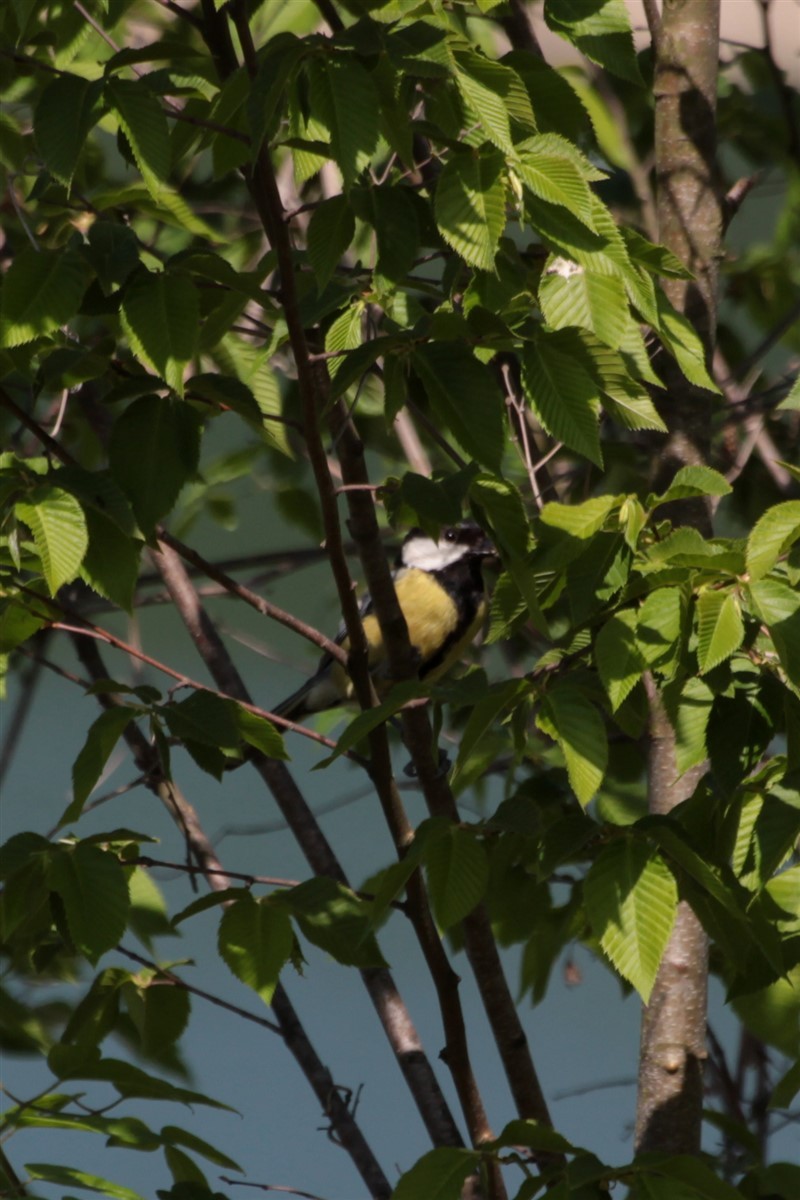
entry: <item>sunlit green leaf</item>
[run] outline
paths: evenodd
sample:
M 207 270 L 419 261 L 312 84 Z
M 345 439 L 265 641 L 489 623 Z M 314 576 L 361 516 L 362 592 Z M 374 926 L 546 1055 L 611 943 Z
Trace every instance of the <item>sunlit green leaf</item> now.
M 631 837 L 623 837 L 603 850 L 590 869 L 584 884 L 587 914 L 602 947 L 616 968 L 638 991 L 644 1003 L 648 1002 L 662 956 L 668 942 L 674 921 L 678 897 L 675 879 L 661 858 L 647 846 Z

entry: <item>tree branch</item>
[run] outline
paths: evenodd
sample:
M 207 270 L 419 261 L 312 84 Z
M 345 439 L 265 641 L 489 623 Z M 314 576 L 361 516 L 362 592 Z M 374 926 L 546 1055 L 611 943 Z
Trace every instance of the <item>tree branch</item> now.
M 272 1001 L 272 1009 L 284 1041 L 311 1085 L 326 1115 L 336 1130 L 341 1145 L 345 1148 L 374 1200 L 388 1200 L 392 1189 L 346 1103 L 338 1091 L 331 1073 L 318 1056 L 284 988 L 278 983 Z M 172 780 L 166 778 L 155 747 L 151 746 L 132 721 L 122 733 L 137 765 L 146 777 L 148 786 L 162 801 L 185 838 L 193 856 L 201 867 L 211 871 L 205 877 L 211 890 L 224 890 L 227 886 L 222 867 L 192 807 Z M 92 678 L 96 680 L 108 677 L 96 643 L 79 637 L 75 642 L 78 656 Z M 119 703 L 112 694 L 102 693 L 96 698 L 104 708 L 113 708 Z

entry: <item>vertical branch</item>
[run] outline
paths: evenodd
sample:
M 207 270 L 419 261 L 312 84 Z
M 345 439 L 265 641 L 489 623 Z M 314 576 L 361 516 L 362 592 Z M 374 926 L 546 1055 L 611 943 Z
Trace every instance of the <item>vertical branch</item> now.
M 654 79 L 657 206 L 659 237 L 694 274 L 694 280 L 662 280 L 663 289 L 675 308 L 689 319 L 705 345 L 709 369 L 716 335 L 718 269 L 723 225 L 723 202 L 716 164 L 716 95 L 719 41 L 719 0 L 668 0 L 664 7 L 656 41 Z M 669 398 L 665 407 L 670 434 L 660 459 L 660 471 L 656 487 L 669 480 L 676 469 L 686 464 L 702 464 L 707 458 L 710 440 L 711 393 L 689 384 L 671 361 L 665 363 L 664 376 Z M 704 525 L 703 504 L 686 507 L 693 515 L 693 524 Z
M 663 287 L 675 307 L 688 317 L 702 338 L 709 366 L 716 334 L 717 279 L 723 224 L 722 203 L 715 161 L 716 137 L 715 122 L 719 40 L 719 0 L 665 0 L 655 42 L 655 121 L 657 201 L 660 238 L 695 274 L 692 281 L 667 280 Z M 685 902 L 679 904 L 675 925 L 642 1021 L 636 1130 L 637 1150 L 697 1154 L 701 1141 L 708 966 L 706 937 L 697 917 Z M 705 763 L 678 777 L 675 734 L 653 678 L 646 679 L 650 712 L 648 801 L 651 812 L 666 814 L 690 795 L 707 769 Z M 678 466 L 705 461 L 710 441 L 710 393 L 691 386 L 675 369 L 666 377 L 669 393 L 666 415 L 671 434 L 662 457 L 667 479 Z M 702 504 L 685 506 L 680 519 L 710 534 L 709 510 Z

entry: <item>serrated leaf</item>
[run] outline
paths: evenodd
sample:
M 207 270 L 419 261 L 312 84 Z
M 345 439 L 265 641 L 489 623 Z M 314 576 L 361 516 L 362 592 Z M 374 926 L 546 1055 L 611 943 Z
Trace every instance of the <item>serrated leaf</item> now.
M 457 67 L 455 73 L 456 84 L 471 116 L 478 120 L 489 140 L 503 152 L 510 153 L 513 149 L 508 111 L 504 99 L 493 86 L 487 86 L 487 80 L 502 86 L 501 72 L 513 75 L 509 68 L 504 68 L 500 64 L 481 59 L 476 53 L 457 57 L 471 69 L 465 70 Z
M 81 568 L 81 576 L 95 592 L 116 604 L 126 612 L 131 613 L 139 569 L 141 543 L 135 541 L 120 530 L 118 525 L 98 512 L 88 508 L 84 514 L 87 522 L 89 542 L 88 549 Z
M 121 990 L 128 1014 L 139 1036 L 142 1052 L 147 1055 L 157 1055 L 174 1047 L 187 1025 L 190 1014 L 190 993 L 178 987 L 164 987 L 158 976 L 154 976 L 148 983 L 141 981 L 125 983 Z
M 72 181 L 86 137 L 101 116 L 102 81 L 92 81 L 65 72 L 52 81 L 42 93 L 34 114 L 34 133 L 41 156 L 50 173 L 70 190 Z
M 234 975 L 259 994 L 266 1004 L 270 1004 L 282 969 L 292 953 L 293 937 L 289 917 L 284 909 L 265 900 L 257 901 L 249 894 L 230 905 L 223 914 L 218 931 L 218 949 L 221 956 Z
M 379 106 L 377 93 L 369 72 L 352 57 L 329 56 L 312 60 L 308 67 L 312 116 L 329 132 L 332 156 L 341 170 L 345 186 L 349 188 L 368 164 L 377 145 L 379 134 Z
M 566 142 L 562 153 L 560 143 L 551 135 L 543 135 L 527 140 L 517 147 L 518 159 L 512 160 L 514 169 L 523 183 L 534 195 L 550 203 L 564 207 L 590 229 L 594 231 L 592 196 L 585 176 Z
M 89 231 L 88 240 L 81 248 L 81 252 L 95 272 L 104 294 L 109 295 L 129 277 L 139 264 L 139 242 L 132 228 L 115 221 L 99 219 L 94 221 Z
M 704 681 L 698 678 L 689 678 L 676 698 L 665 696 L 676 738 L 676 764 L 680 776 L 707 757 L 706 732 L 714 698 L 712 691 Z
M 545 21 L 550 29 L 576 46 L 587 58 L 627 81 L 641 85 L 643 81 L 638 67 L 629 16 L 623 0 L 597 0 L 589 5 L 581 0 L 546 0 L 544 9 Z
M 353 239 L 355 232 L 355 218 L 347 199 L 343 194 L 326 200 L 313 212 L 308 228 L 307 241 L 307 255 L 316 279 L 318 293 L 322 293 Z
M 680 646 L 684 608 L 682 593 L 678 588 L 661 588 L 653 591 L 645 599 L 639 611 L 636 632 L 637 645 L 646 665 L 662 669 L 675 658 Z
M 240 737 L 245 742 L 269 758 L 283 760 L 287 760 L 289 755 L 286 749 L 284 739 L 279 730 L 266 719 L 237 704 L 234 708 L 234 717 Z
M 599 402 L 598 388 L 588 372 L 573 358 L 551 344 L 546 336 L 536 340 L 536 344 L 525 348 L 522 358 L 523 365 L 522 376 L 525 393 L 542 425 L 549 434 L 601 467 L 603 462 L 598 430 Z
M 481 1158 L 479 1152 L 453 1147 L 441 1147 L 424 1154 L 410 1170 L 402 1175 L 392 1194 L 392 1200 L 444 1200 L 460 1200 L 464 1181 L 479 1165 Z
M 71 494 L 51 485 L 43 484 L 28 493 L 27 499 L 15 504 L 16 517 L 29 528 L 41 560 L 43 572 L 51 594 L 55 595 L 61 586 L 77 576 L 88 546 L 88 534 L 85 515 L 79 503 Z
M 661 504 L 681 499 L 702 496 L 723 496 L 731 493 L 732 487 L 720 473 L 706 466 L 696 465 L 683 467 L 677 471 L 665 493 L 656 499 L 656 503 Z
M 73 799 L 59 821 L 59 828 L 72 823 L 78 819 L 85 803 L 98 781 L 112 751 L 127 725 L 137 716 L 135 710 L 121 706 L 116 706 L 101 713 L 89 728 L 85 742 L 72 767 Z
M 595 533 L 602 529 L 609 514 L 620 502 L 620 497 L 612 495 L 605 495 L 575 504 L 568 505 L 557 502 L 549 502 L 543 508 L 540 514 L 540 519 L 545 525 L 562 530 L 571 536 L 584 540 L 591 538 Z
M 109 459 L 116 478 L 128 497 L 141 527 L 147 535 L 152 535 L 157 522 L 171 510 L 182 487 L 196 472 L 199 455 L 199 420 L 195 412 L 182 402 L 156 396 L 146 396 L 133 402 L 117 419 L 112 430 L 109 448 Z
M 603 850 L 590 868 L 583 886 L 587 915 L 604 951 L 621 975 L 635 987 L 644 1003 L 648 1003 L 660 963 L 674 924 L 678 898 L 675 879 L 663 860 L 647 846 L 631 837 L 624 837 Z
M 483 898 L 488 881 L 489 867 L 484 846 L 467 830 L 453 825 L 443 836 L 431 839 L 426 843 L 423 856 L 434 914 L 440 929 L 446 929 L 466 917 Z
M 497 149 L 484 147 L 479 150 L 454 151 L 439 177 L 434 198 L 434 213 L 439 230 L 445 240 L 468 264 L 492 272 L 499 241 L 506 224 L 505 200 L 506 196 L 505 163 L 503 155 Z
M 720 389 L 708 373 L 704 348 L 701 339 L 687 318 L 676 311 L 662 291 L 658 288 L 656 295 L 658 314 L 657 326 L 659 335 L 665 346 L 675 359 L 686 378 L 696 386 L 720 395 Z
M 170 137 L 166 116 L 159 101 L 143 82 L 114 78 L 108 81 L 106 88 L 106 97 L 130 146 L 134 159 L 149 193 L 156 199 L 160 199 L 161 186 L 167 181 L 171 163 Z
M 326 877 L 316 877 L 281 894 L 279 901 L 296 919 L 304 935 L 315 945 L 327 952 L 339 963 L 364 969 L 387 966 L 373 933 L 371 913 L 368 904 L 339 882 Z
M 198 349 L 199 307 L 197 290 L 190 276 L 177 272 L 151 273 L 141 269 L 133 278 L 125 289 L 120 310 L 123 326 L 136 356 L 179 394 L 183 395 L 183 376 L 185 368 Z
M 14 258 L 4 278 L 0 302 L 0 345 L 11 348 L 29 343 L 39 336 L 55 330 L 75 316 L 87 283 L 87 272 L 81 256 L 74 249 L 42 250 L 23 248 Z
M 551 261 L 551 267 L 546 267 L 540 284 L 538 296 L 543 315 L 548 324 L 555 329 L 578 327 L 588 329 L 602 342 L 612 348 L 619 348 L 626 334 L 629 316 L 626 292 L 622 280 L 611 275 L 592 273 L 576 263 L 561 258 Z
M 800 536 L 800 501 L 788 501 L 769 508 L 759 519 L 754 526 L 748 539 L 747 554 L 747 569 L 752 581 L 760 580 L 772 569 L 779 557 L 786 553 Z
M 354 349 L 360 346 L 362 341 L 363 305 L 361 301 L 357 301 L 342 312 L 333 322 L 327 330 L 325 338 L 325 348 L 327 352 L 331 352 Z M 335 378 L 342 364 L 343 359 L 330 359 L 328 368 L 331 378 Z
M 570 784 L 580 803 L 585 807 L 595 795 L 604 777 L 608 760 L 608 743 L 604 723 L 596 708 L 580 689 L 570 684 L 558 684 L 546 694 L 537 722 L 538 727 L 557 741 L 564 755 Z
M 378 252 L 376 274 L 393 282 L 401 281 L 410 271 L 418 252 L 420 236 L 417 208 L 410 189 L 402 186 L 383 186 L 370 189 L 371 213 L 370 220 L 376 231 Z
M 707 589 L 698 594 L 696 605 L 697 633 L 698 639 L 697 654 L 700 673 L 704 673 L 730 657 L 741 645 L 745 633 L 738 597 L 732 592 Z
M 115 854 L 101 850 L 93 845 L 80 843 L 71 847 L 64 847 L 52 858 L 48 872 L 48 884 L 58 894 L 63 904 L 68 928 L 75 945 L 93 964 L 105 952 L 115 946 L 124 932 L 129 905 L 129 896 L 124 871 Z
M 637 613 L 632 609 L 622 609 L 613 615 L 604 625 L 595 638 L 593 648 L 594 658 L 601 680 L 610 700 L 612 711 L 616 711 L 638 682 L 644 672 L 645 664 L 636 641 Z
M 499 467 L 504 449 L 504 405 L 497 384 L 487 367 L 477 361 L 462 342 L 440 342 L 419 346 L 411 356 L 412 364 L 422 382 L 439 426 L 443 432 L 449 430 L 465 450 L 478 462 L 496 471 Z

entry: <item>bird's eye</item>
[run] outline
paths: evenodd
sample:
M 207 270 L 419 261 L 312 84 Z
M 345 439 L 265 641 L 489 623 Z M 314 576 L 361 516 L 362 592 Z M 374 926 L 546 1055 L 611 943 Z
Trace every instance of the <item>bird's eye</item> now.
M 448 528 L 444 533 L 444 540 L 448 542 L 453 542 L 456 540 L 457 534 L 456 530 L 452 528 Z

